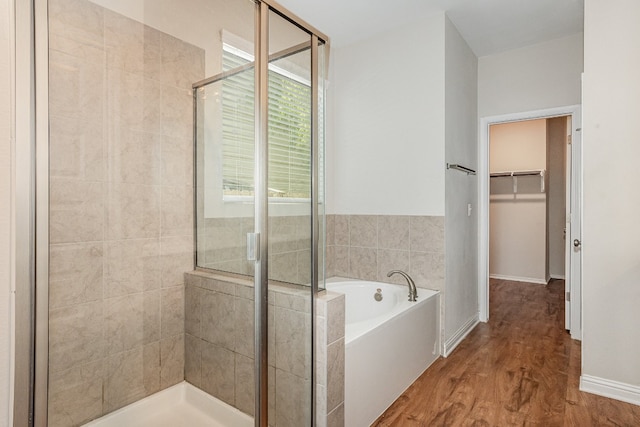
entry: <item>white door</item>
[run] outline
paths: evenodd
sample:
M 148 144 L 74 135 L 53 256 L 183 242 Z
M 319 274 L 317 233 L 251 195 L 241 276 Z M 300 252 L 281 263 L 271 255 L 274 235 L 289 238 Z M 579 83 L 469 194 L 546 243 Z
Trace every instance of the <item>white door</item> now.
M 573 131 L 572 116 L 567 116 L 567 136 L 565 174 L 565 264 L 565 329 L 571 331 L 571 312 L 570 289 L 572 277 L 571 270 L 573 250 L 571 235 L 572 190 L 571 192 L 573 182 L 572 173 L 572 135 Z
M 573 116 L 572 128 L 571 153 L 571 178 L 569 228 L 568 227 L 567 251 L 569 255 L 570 266 L 568 279 L 566 283 L 568 293 L 568 297 L 569 328 L 572 338 L 581 340 L 581 276 L 582 264 L 581 247 L 582 243 L 581 226 L 582 214 L 581 210 L 582 202 L 582 156 L 581 123 L 580 111 Z

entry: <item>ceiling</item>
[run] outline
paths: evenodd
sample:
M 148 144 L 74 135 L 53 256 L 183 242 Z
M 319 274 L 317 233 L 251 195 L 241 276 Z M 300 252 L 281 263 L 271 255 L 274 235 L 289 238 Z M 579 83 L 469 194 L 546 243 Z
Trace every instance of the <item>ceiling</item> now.
M 389 0 L 385 1 L 379 0 L 279 0 L 279 3 L 330 37 L 333 46 L 344 46 L 400 26 L 416 22 L 428 15 L 444 10 L 478 57 L 513 49 L 577 33 L 583 31 L 583 20 L 584 0 Z

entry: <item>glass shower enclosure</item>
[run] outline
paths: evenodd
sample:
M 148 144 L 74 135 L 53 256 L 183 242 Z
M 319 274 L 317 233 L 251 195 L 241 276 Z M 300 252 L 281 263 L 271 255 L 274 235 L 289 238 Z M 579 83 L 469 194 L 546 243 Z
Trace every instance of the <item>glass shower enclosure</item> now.
M 315 293 L 323 287 L 324 101 L 326 37 L 269 0 L 168 0 L 163 2 L 103 0 L 36 0 L 36 13 L 46 9 L 48 72 L 48 164 L 47 179 L 48 209 L 43 209 L 49 233 L 38 236 L 38 244 L 48 248 L 48 259 L 39 261 L 40 271 L 48 271 L 46 287 L 40 282 L 36 315 L 40 340 L 36 347 L 34 425 L 79 426 L 179 384 L 187 384 L 251 416 L 259 426 L 314 425 L 314 339 Z

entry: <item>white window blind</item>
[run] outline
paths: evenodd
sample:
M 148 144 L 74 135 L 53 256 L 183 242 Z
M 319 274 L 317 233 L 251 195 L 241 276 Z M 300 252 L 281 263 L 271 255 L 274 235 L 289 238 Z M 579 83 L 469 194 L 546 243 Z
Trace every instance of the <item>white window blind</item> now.
M 310 198 L 311 164 L 311 91 L 309 83 L 286 72 L 282 72 L 271 63 L 269 73 L 269 103 L 268 126 L 269 156 L 269 173 L 268 188 L 270 197 L 287 198 Z M 253 196 L 254 169 L 254 69 L 250 68 L 224 80 L 222 86 L 223 196 Z M 227 71 L 250 62 L 252 58 L 225 44 L 223 51 L 223 69 Z

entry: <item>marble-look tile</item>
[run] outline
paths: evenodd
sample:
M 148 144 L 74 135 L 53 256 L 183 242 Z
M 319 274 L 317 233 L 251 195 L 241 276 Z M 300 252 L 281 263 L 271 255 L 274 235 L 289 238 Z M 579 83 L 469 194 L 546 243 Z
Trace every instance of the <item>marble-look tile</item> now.
M 349 216 L 345 215 L 336 215 L 334 220 L 335 224 L 335 245 L 340 246 L 349 246 L 350 242 L 349 243 L 350 235 Z
M 158 238 L 150 239 L 117 240 L 105 242 L 105 297 L 121 296 L 159 288 L 161 276 L 160 261 L 160 243 Z
M 334 272 L 336 276 L 343 277 L 349 277 L 350 273 L 349 260 L 350 262 L 349 253 L 349 246 L 336 246 L 334 250 L 335 257 L 334 266 Z
M 409 274 L 410 266 L 410 252 L 402 250 L 384 250 L 380 249 L 378 252 L 378 265 L 377 280 L 381 282 L 392 283 L 403 285 L 406 285 L 406 279 L 397 274 L 391 277 L 387 277 L 388 272 L 392 270 L 400 270 Z
M 336 215 L 330 214 L 325 215 L 325 221 L 326 233 L 325 231 L 326 239 L 326 245 L 331 246 L 336 244 L 335 240 L 336 234 Z
M 235 361 L 235 407 L 248 415 L 253 416 L 255 411 L 255 395 L 254 372 L 254 360 L 251 358 L 236 354 Z
M 143 347 L 143 385 L 145 390 L 145 394 L 148 395 L 156 392 L 161 389 L 160 378 L 161 373 L 160 371 L 161 367 L 160 365 L 161 361 L 160 354 L 160 341 L 155 341 L 155 342 L 148 344 Z
M 152 291 L 145 291 L 143 294 L 143 342 L 146 344 L 160 339 L 161 317 L 161 290 L 154 290 Z
M 275 367 L 290 372 L 300 377 L 309 378 L 312 369 L 311 362 L 310 346 L 311 328 L 310 315 L 308 314 L 281 308 L 275 306 L 275 350 L 276 352 Z
M 235 353 L 224 348 L 205 342 L 203 342 L 202 355 L 202 389 L 217 398 L 231 405 L 235 405 Z
M 410 250 L 410 216 L 382 215 L 378 217 L 378 248 L 383 249 Z
M 184 276 L 184 272 L 193 270 L 194 266 L 194 250 L 192 236 L 175 236 L 173 237 L 163 237 L 160 239 L 161 245 L 162 278 L 161 279 L 162 287 L 169 287 L 183 284 Z
M 197 337 L 201 337 L 202 309 L 202 302 L 205 291 L 199 287 L 188 284 L 185 287 L 185 333 L 190 334 Z
M 104 393 L 104 409 L 105 413 L 113 411 L 133 402 L 145 397 L 148 394 L 145 388 L 144 373 L 144 349 L 141 347 L 135 349 L 113 355 L 107 358 L 106 363 L 106 375 Z
M 162 82 L 166 85 L 182 88 L 190 88 L 193 83 L 204 78 L 204 52 L 202 49 L 171 36 L 166 36 L 163 38 L 162 53 Z
M 159 236 L 160 232 L 160 187 L 142 185 L 109 183 L 107 192 L 106 223 L 107 236 L 109 240 L 140 238 L 154 238 Z
M 138 73 L 142 73 L 144 66 L 144 25 L 141 23 L 118 13 L 113 12 L 108 9 L 104 9 L 104 29 L 107 66 L 111 68 L 119 68 L 131 72 Z
M 197 387 L 202 388 L 202 346 L 203 342 L 200 339 L 189 334 L 185 334 L 185 352 L 184 356 L 185 362 L 185 380 Z
M 336 271 L 336 256 L 335 254 L 336 250 L 336 246 L 326 246 L 326 252 L 324 260 L 324 273 L 326 278 L 330 278 L 336 276 L 337 276 Z M 322 264 L 319 263 L 319 268 L 322 268 Z
M 48 15 L 49 13 L 49 30 L 51 33 L 60 34 L 70 38 L 76 39 L 88 44 L 99 45 L 103 44 L 104 30 L 104 9 L 91 2 L 80 0 L 51 0 L 49 3 Z
M 54 309 L 70 305 L 94 301 L 101 299 L 103 290 L 103 245 L 100 241 L 96 243 L 64 244 L 50 245 L 49 275 L 49 308 Z
M 411 264 L 410 273 L 417 286 L 437 290 L 443 290 L 444 286 L 445 272 L 445 255 L 442 253 L 418 252 L 411 252 Z
M 297 252 L 287 252 L 289 253 L 273 254 L 269 253 L 269 279 L 272 280 L 281 281 L 291 283 L 296 283 L 298 277 L 297 264 Z
M 236 295 L 236 288 L 238 285 L 229 281 L 221 280 L 211 277 L 203 277 L 203 280 L 201 282 L 201 287 L 204 289 L 225 294 L 230 295 Z M 253 289 L 252 285 L 250 289 Z
M 326 387 L 320 384 L 316 384 L 316 392 L 315 396 L 316 400 L 316 421 L 314 425 L 316 427 L 326 427 L 327 423 L 326 393 Z
M 310 312 L 311 300 L 312 296 L 310 287 L 300 287 L 301 289 L 292 290 L 291 292 L 285 291 L 275 292 L 275 298 L 273 302 L 276 306 L 300 312 L 304 312 L 306 313 Z
M 326 330 L 327 338 L 326 344 L 330 344 L 345 336 L 345 297 L 343 293 L 337 297 L 327 301 L 327 332 Z
M 184 289 L 181 285 L 177 287 L 167 288 L 161 290 L 161 338 L 167 338 L 184 333 Z
M 437 252 L 444 253 L 444 216 L 412 216 L 410 220 L 411 228 L 410 227 L 411 241 L 411 251 L 430 252 Z
M 327 427 L 345 427 L 345 419 L 344 404 L 342 404 L 327 415 Z
M 345 364 L 345 343 L 344 339 L 341 339 L 329 345 L 327 349 L 327 409 L 331 411 L 344 401 L 344 386 Z
M 254 338 L 255 330 L 255 324 L 254 322 L 255 312 L 254 304 L 252 300 L 241 298 L 235 298 L 234 322 L 235 324 L 235 351 L 238 353 L 248 357 L 253 357 L 254 355 L 255 342 Z
M 210 221 L 206 221 L 204 225 L 206 230 L 206 240 L 209 244 L 205 252 L 205 258 L 206 262 L 219 262 L 235 260 L 246 258 L 246 235 L 242 235 L 242 221 L 235 218 L 221 218 Z
M 235 350 L 235 309 L 236 298 L 232 296 L 215 292 L 206 291 L 203 296 L 202 303 L 202 319 L 201 328 L 202 338 L 209 342 L 226 349 Z
M 156 134 L 161 134 L 162 130 L 162 85 L 155 81 L 143 77 L 143 98 L 142 102 L 143 106 L 142 115 L 142 129 L 144 132 Z M 165 154 L 163 150 L 161 150 L 161 157 L 162 161 L 159 166 L 162 182 L 162 175 L 164 163 L 163 158 Z M 164 139 L 162 139 L 162 143 L 164 143 Z
M 109 135 L 116 135 L 120 130 L 127 129 L 141 131 L 144 129 L 143 123 L 144 117 L 144 79 L 141 74 L 133 73 L 117 68 L 107 68 L 106 71 L 107 100 L 106 105 L 107 110 L 106 123 Z
M 297 250 L 297 239 L 295 217 L 289 216 L 275 216 L 269 218 L 269 241 L 271 253 L 276 254 L 291 252 Z
M 163 389 L 176 384 L 184 380 L 185 354 L 185 346 L 184 333 L 170 338 L 166 338 L 160 341 L 160 384 Z
M 91 123 L 102 123 L 103 117 L 105 74 L 103 62 L 96 57 L 84 59 L 78 56 L 55 50 L 49 50 L 49 73 L 50 81 L 56 83 L 49 86 L 49 111 L 51 115 L 70 117 Z
M 311 232 L 311 219 L 310 215 L 299 215 L 294 217 L 294 223 L 296 224 L 296 228 L 297 250 L 311 250 L 312 239 Z M 319 232 L 322 232 L 322 224 L 320 224 Z
M 123 296 L 106 299 L 104 304 L 105 328 L 105 336 L 107 348 L 109 354 L 114 354 L 133 349 L 142 345 L 144 338 L 144 302 L 142 293 Z
M 349 250 L 349 273 L 348 277 L 357 278 L 365 280 L 377 280 L 377 249 L 352 247 Z
M 104 211 L 103 186 L 102 182 L 91 182 L 67 180 L 56 178 L 50 178 L 50 212 L 49 216 L 50 236 L 50 244 L 95 241 L 103 240 Z
M 74 425 L 81 425 L 102 415 L 103 385 L 104 374 L 102 360 L 50 374 L 49 380 L 48 425 L 52 427 L 64 427 Z
M 103 301 L 98 301 L 85 304 L 71 306 L 63 308 L 50 310 L 49 317 L 49 368 L 51 373 L 62 371 L 82 364 L 96 361 L 104 357 L 105 351 L 105 343 L 103 335 Z
M 311 260 L 311 250 L 299 250 L 296 252 L 297 256 L 297 270 L 298 274 L 296 279 L 294 283 L 302 285 L 309 285 L 311 282 L 312 265 Z M 318 273 L 321 273 L 321 259 L 318 259 Z
M 143 57 L 143 63 L 144 65 L 143 74 L 145 78 L 150 79 L 159 83 L 162 83 L 162 75 L 163 71 L 162 62 L 162 50 L 166 39 L 170 37 L 169 35 L 160 31 L 145 25 L 143 29 L 144 34 Z
M 179 187 L 161 186 L 161 234 L 163 237 L 168 236 L 188 236 L 193 234 L 193 187 Z
M 310 424 L 311 420 L 310 402 L 311 388 L 310 381 L 299 377 L 281 369 L 276 369 L 276 394 L 275 392 L 276 425 L 280 427 L 292 427 L 306 425 Z
M 161 147 L 161 137 L 155 134 L 143 132 L 124 127 L 120 127 L 110 132 L 108 139 L 108 181 L 129 184 L 160 185 Z
M 378 227 L 377 223 L 378 217 L 373 215 L 352 215 L 349 219 L 350 245 L 352 248 L 356 247 L 377 248 L 377 231 Z
M 327 348 L 327 336 L 326 332 L 327 328 L 327 320 L 323 317 L 316 317 L 315 346 L 315 364 L 316 382 L 320 385 L 326 385 L 326 378 L 327 368 L 326 364 L 327 360 L 327 356 L 326 352 Z
M 194 187 L 193 172 L 193 141 L 187 138 L 182 138 L 163 135 L 162 140 L 162 146 L 161 181 L 163 185 L 182 187 Z
M 181 138 L 192 138 L 193 132 L 193 97 L 192 90 L 188 88 L 179 89 L 174 87 L 170 87 L 165 85 L 162 89 L 162 131 L 163 135 L 171 136 Z
M 95 121 L 81 120 L 71 117 L 49 115 L 50 135 L 50 176 L 83 181 L 100 181 L 104 179 L 105 170 L 104 157 L 103 125 L 101 120 Z

